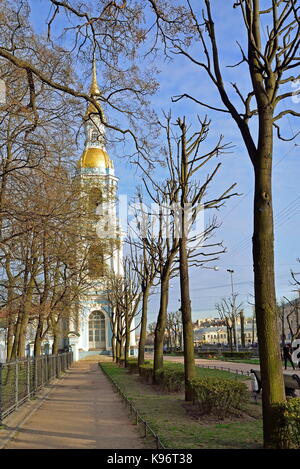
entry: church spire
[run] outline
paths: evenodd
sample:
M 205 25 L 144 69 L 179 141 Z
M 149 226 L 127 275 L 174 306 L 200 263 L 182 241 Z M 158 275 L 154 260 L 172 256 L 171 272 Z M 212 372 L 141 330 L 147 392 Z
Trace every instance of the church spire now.
M 95 56 L 93 60 L 92 80 L 90 90 L 90 98 L 95 99 L 100 107 L 100 111 L 93 103 L 89 102 L 84 120 L 85 122 L 85 135 L 86 133 L 85 148 L 83 154 L 79 163 L 79 167 L 87 169 L 90 168 L 98 169 L 103 172 L 103 174 L 113 174 L 113 163 L 105 149 L 105 124 L 104 122 L 105 118 L 100 103 L 100 99 L 101 93 L 99 89 L 97 81 L 96 65 Z
M 93 97 L 98 96 L 101 94 L 98 86 L 97 80 L 96 61 L 94 56 L 93 60 L 93 64 L 92 81 L 90 91 L 90 96 Z
M 97 103 L 100 104 L 98 99 L 97 99 L 101 94 L 98 84 L 97 79 L 96 60 L 94 54 L 93 61 L 92 76 L 92 80 L 89 93 L 90 97 L 95 99 L 99 102 Z M 89 119 L 91 114 L 96 114 L 99 112 L 97 108 L 91 103 L 89 103 L 87 109 L 85 117 Z M 102 109 L 100 105 L 101 110 L 100 110 L 102 121 L 102 123 L 105 118 L 105 117 Z

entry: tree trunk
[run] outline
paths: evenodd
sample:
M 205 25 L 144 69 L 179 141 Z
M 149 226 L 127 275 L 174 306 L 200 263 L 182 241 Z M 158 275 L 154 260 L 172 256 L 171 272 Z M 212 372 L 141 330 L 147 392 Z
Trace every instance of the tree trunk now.
M 183 339 L 184 359 L 185 381 L 185 400 L 188 401 L 192 400 L 191 388 L 190 387 L 190 382 L 195 376 L 194 344 L 194 338 L 192 318 L 191 304 L 189 288 L 189 276 L 187 252 L 187 241 L 185 231 L 185 225 L 183 221 L 183 230 L 179 245 L 180 263 L 180 278 L 181 300 L 182 323 L 183 329 Z
M 9 312 L 8 323 L 6 344 L 7 358 L 8 362 L 11 358 L 13 345 L 14 334 L 14 331 L 15 327 L 13 318 L 11 312 Z
M 28 325 L 29 318 L 28 311 L 27 313 L 24 309 L 23 315 L 20 326 L 19 338 L 18 345 L 18 350 L 17 354 L 18 358 L 24 358 L 26 354 L 25 355 L 26 337 L 26 333 Z
M 17 321 L 15 326 L 15 330 L 13 344 L 12 346 L 10 359 L 13 360 L 17 358 L 18 356 L 18 349 L 19 341 L 21 326 L 21 320 L 22 314 L 19 310 Z
M 34 356 L 37 357 L 41 355 L 41 352 L 42 338 L 39 332 L 37 331 L 35 338 L 34 347 Z
M 116 342 L 116 363 L 118 364 L 119 362 L 121 353 L 120 350 L 121 349 L 120 342 L 118 339 Z
M 145 287 L 144 292 L 143 290 L 142 307 L 142 313 L 141 322 L 140 335 L 138 353 L 138 365 L 139 367 L 143 365 L 145 360 L 145 345 L 147 333 L 147 320 L 148 306 L 148 302 L 150 291 L 149 287 Z
M 113 334 L 111 338 L 112 355 L 112 359 L 115 363 L 116 359 L 116 342 L 114 334 Z
M 246 345 L 245 340 L 245 336 L 244 319 L 244 315 L 243 311 L 240 311 L 240 321 L 241 339 L 241 343 L 242 347 L 245 347 Z
M 160 303 L 160 307 L 155 330 L 154 343 L 154 357 L 153 378 L 153 382 L 156 383 L 156 373 L 159 369 L 163 368 L 163 353 L 164 339 L 167 317 L 168 300 L 169 292 L 169 280 L 170 274 L 167 268 L 167 272 L 166 269 L 161 277 Z
M 255 167 L 254 223 L 253 244 L 253 253 L 255 285 L 255 304 L 258 340 L 260 353 L 260 362 L 263 390 L 262 395 L 264 430 L 264 444 L 266 448 L 277 448 L 281 446 L 275 423 L 276 404 L 285 402 L 285 394 L 279 343 L 279 332 L 275 290 L 274 267 L 274 242 L 272 196 L 272 125 L 269 114 L 260 117 L 260 152 L 257 156 Z
M 236 320 L 233 314 L 232 322 L 233 326 L 232 325 L 233 338 L 233 342 L 236 350 L 237 346 L 237 342 L 236 325 Z
M 230 348 L 230 351 L 233 352 L 233 342 L 232 327 L 227 326 L 228 332 L 228 340 Z
M 58 354 L 59 343 L 59 339 L 57 327 L 53 327 L 53 339 L 52 350 L 52 354 L 54 355 Z
M 282 310 L 281 327 L 281 341 L 282 347 L 284 346 L 285 342 L 285 309 L 283 304 L 282 306 Z
M 125 345 L 125 336 L 126 335 L 122 334 L 120 342 L 120 358 L 125 358 L 125 349 L 124 351 Z
M 34 346 L 34 356 L 36 357 L 41 355 L 41 348 L 43 333 L 43 321 L 40 314 L 38 321 L 38 323 L 36 331 Z
M 128 313 L 126 313 L 125 316 L 125 335 L 124 354 L 124 366 L 127 367 L 129 357 L 130 341 L 130 322 L 128 318 Z

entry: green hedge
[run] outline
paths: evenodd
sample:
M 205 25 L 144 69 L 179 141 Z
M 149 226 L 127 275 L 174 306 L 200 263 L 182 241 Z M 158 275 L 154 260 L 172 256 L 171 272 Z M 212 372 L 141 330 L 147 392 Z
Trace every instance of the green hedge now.
M 157 384 L 159 384 L 163 391 L 174 392 L 178 392 L 182 390 L 184 386 L 184 381 L 185 377 L 184 370 L 177 370 L 168 368 L 165 368 L 158 370 L 156 376 Z
M 173 368 L 169 367 L 165 367 L 158 370 L 156 374 L 156 382 L 160 387 L 163 391 L 172 392 L 178 392 L 182 390 L 184 386 L 184 369 Z M 153 366 L 149 364 L 140 367 L 140 375 L 145 382 L 149 383 L 153 383 Z
M 276 406 L 275 419 L 277 413 L 277 419 L 276 426 L 278 430 L 278 439 L 277 441 L 281 444 L 277 447 L 280 449 L 300 449 L 300 398 L 290 398 L 285 402 Z
M 131 373 L 138 373 L 139 371 L 138 362 L 136 361 L 128 361 L 127 364 L 127 370 Z
M 195 353 L 195 357 L 202 358 L 215 358 L 219 356 L 219 354 L 218 352 L 208 351 L 199 351 Z
M 206 415 L 213 414 L 223 418 L 242 409 L 249 398 L 249 394 L 245 384 L 231 379 L 207 378 L 203 379 L 193 379 L 191 382 L 191 389 L 193 397 L 193 403 L 198 406 L 200 413 Z
M 144 364 L 146 365 L 142 365 L 139 369 L 140 376 L 142 377 L 143 381 L 147 382 L 148 383 L 152 383 L 153 379 L 153 366 L 150 364 Z
M 127 369 L 129 372 L 130 373 L 139 373 L 138 359 L 131 359 L 127 361 Z M 150 362 L 151 361 L 147 360 L 143 363 L 146 365 L 150 363 Z
M 222 353 L 223 357 L 227 358 L 240 359 L 246 359 L 251 358 L 252 354 L 251 352 L 245 351 L 241 352 L 235 351 L 227 351 L 229 352 L 224 352 Z

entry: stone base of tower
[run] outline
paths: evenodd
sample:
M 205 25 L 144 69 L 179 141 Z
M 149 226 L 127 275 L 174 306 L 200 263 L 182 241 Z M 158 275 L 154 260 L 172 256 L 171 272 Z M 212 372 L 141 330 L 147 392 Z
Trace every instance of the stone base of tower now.
M 100 356 L 112 356 L 112 354 L 111 350 L 93 351 L 85 351 L 81 350 L 83 351 L 79 351 L 79 359 L 82 359 L 91 356 L 99 355 Z

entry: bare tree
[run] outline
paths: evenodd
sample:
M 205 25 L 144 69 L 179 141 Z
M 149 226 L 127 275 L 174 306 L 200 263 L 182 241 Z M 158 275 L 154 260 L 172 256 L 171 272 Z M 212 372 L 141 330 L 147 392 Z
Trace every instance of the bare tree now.
M 299 302 L 297 297 L 295 300 L 291 300 L 286 297 L 284 297 L 289 305 L 289 310 L 286 314 L 286 319 L 288 326 L 290 332 L 291 340 L 292 341 L 299 338 L 300 336 L 299 312 Z
M 116 275 L 112 272 L 108 278 L 107 287 L 107 297 L 111 307 L 110 318 L 113 335 L 112 342 L 112 347 L 114 354 L 114 358 L 117 363 L 121 357 L 124 357 L 126 367 L 128 362 L 130 346 L 130 337 L 132 332 L 135 331 L 138 325 L 133 325 L 134 319 L 138 317 L 140 312 L 139 306 L 142 298 L 142 293 L 140 279 L 133 266 L 131 258 L 127 256 L 123 260 L 124 271 L 123 275 Z
M 127 239 L 130 246 L 131 261 L 134 270 L 138 276 L 141 288 L 142 298 L 141 321 L 139 342 L 138 351 L 138 366 L 143 366 L 145 359 L 145 346 L 147 334 L 147 326 L 148 306 L 149 298 L 151 294 L 151 290 L 154 284 L 157 275 L 156 260 L 153 256 L 150 255 L 146 247 L 146 238 L 143 237 L 144 235 L 145 229 L 142 229 L 140 239 L 135 241 L 130 237 Z M 138 195 L 139 203 L 142 204 L 142 196 L 140 192 Z
M 221 319 L 224 320 L 227 330 L 228 341 L 231 351 L 233 351 L 233 345 L 237 346 L 237 332 L 236 328 L 237 320 L 240 315 L 241 311 L 240 306 L 241 308 L 241 303 L 237 304 L 236 300 L 238 295 L 235 294 L 230 297 L 222 299 L 221 303 L 216 303 L 216 308 L 218 312 Z
M 180 351 L 182 347 L 182 322 L 181 313 L 182 312 L 178 311 L 174 313 L 168 313 L 166 326 L 167 336 L 168 348 L 171 350 L 177 350 L 179 347 Z
M 293 138 L 283 137 L 280 124 L 282 118 L 288 116 L 300 117 L 300 113 L 291 107 L 284 109 L 284 103 L 300 92 L 285 88 L 300 77 L 292 73 L 299 65 L 299 7 L 296 0 L 274 1 L 265 2 L 262 8 L 260 0 L 238 0 L 233 3 L 233 7 L 239 10 L 241 17 L 240 24 L 246 38 L 245 46 L 238 44 L 242 60 L 230 67 L 244 66 L 251 83 L 248 93 L 243 93 L 244 79 L 238 83 L 234 81 L 230 92 L 225 80 L 224 65 L 221 60 L 221 47 L 213 12 L 213 1 L 203 0 L 203 9 L 194 9 L 190 1 L 180 2 L 180 7 L 175 9 L 170 3 L 162 9 L 162 3 L 158 0 L 148 0 L 156 16 L 157 34 L 162 36 L 165 48 L 183 56 L 205 73 L 220 97 L 223 106 L 216 106 L 198 97 L 185 93 L 173 98 L 174 102 L 186 97 L 203 107 L 229 115 L 237 125 L 253 166 L 255 177 L 253 251 L 255 286 L 255 302 L 258 338 L 260 349 L 263 392 L 264 444 L 267 448 L 278 447 L 282 444 L 276 428 L 276 404 L 285 401 L 285 396 L 280 355 L 274 274 L 274 242 L 272 192 L 272 172 L 274 129 L 279 139 L 288 140 Z M 189 48 L 191 41 L 200 47 Z M 250 121 L 256 119 L 256 126 L 250 125 Z M 183 27 L 180 26 L 179 17 L 182 19 Z M 192 27 L 188 28 L 188 22 L 192 22 Z M 240 100 L 236 105 L 236 95 Z
M 216 197 L 208 195 L 211 182 L 221 167 L 221 163 L 216 164 L 206 177 L 203 183 L 199 182 L 200 174 L 204 167 L 213 158 L 225 151 L 228 145 L 221 145 L 222 136 L 212 150 L 201 153 L 203 143 L 207 138 L 210 122 L 206 119 L 200 123 L 198 131 L 189 134 L 185 120 L 178 119 L 173 132 L 170 114 L 166 118 L 166 124 L 162 126 L 165 132 L 167 144 L 166 149 L 165 163 L 167 168 L 166 183 L 162 185 L 156 182 L 152 176 L 148 175 L 153 188 L 151 193 L 145 181 L 148 193 L 159 206 L 159 233 L 160 237 L 151 244 L 154 254 L 159 247 L 159 252 L 163 253 L 159 262 L 163 267 L 161 271 L 161 301 L 165 301 L 165 283 L 169 284 L 170 275 L 178 270 L 180 275 L 181 303 L 185 373 L 186 400 L 190 400 L 191 396 L 189 384 L 195 375 L 193 329 L 189 283 L 189 266 L 201 267 L 210 262 L 215 261 L 224 250 L 222 243 L 209 242 L 218 226 L 215 216 L 202 226 L 197 226 L 199 215 L 203 211 L 220 208 L 228 198 L 233 196 L 232 190 L 235 184 Z M 162 349 L 167 317 L 167 301 L 161 305 L 157 323 L 155 347 L 154 372 L 162 366 Z M 161 250 L 162 246 L 168 250 Z M 194 233 L 195 224 L 197 229 Z
M 157 120 L 148 105 L 147 96 L 153 94 L 158 85 L 155 76 L 157 71 L 153 66 L 145 67 L 145 60 L 143 72 L 139 68 L 138 51 L 145 39 L 146 32 L 143 26 L 143 7 L 135 2 L 120 4 L 106 0 L 79 2 L 48 0 L 45 6 L 45 20 L 48 24 L 48 33 L 46 38 L 35 34 L 29 20 L 29 7 L 27 0 L 4 0 L 2 4 L 2 32 L 0 44 L 0 56 L 3 64 L 9 63 L 22 77 L 24 84 L 28 85 L 29 102 L 27 108 L 34 118 L 34 125 L 39 124 L 40 116 L 36 109 L 36 96 L 38 87 L 47 87 L 59 95 L 72 97 L 76 102 L 83 101 L 90 104 L 92 111 L 90 118 L 99 114 L 102 123 L 110 132 L 110 142 L 122 141 L 129 136 L 136 146 L 135 157 L 144 156 L 149 163 L 151 159 L 146 143 L 149 139 L 149 128 L 145 131 L 140 124 L 153 123 Z M 102 67 L 103 85 L 100 101 L 83 92 L 81 81 L 70 73 L 63 74 L 67 64 L 76 63 L 82 68 L 82 64 L 87 65 L 90 74 L 91 65 L 94 60 L 99 61 Z M 56 54 L 56 67 L 49 70 L 47 59 L 50 52 Z M 103 106 L 111 110 L 112 117 L 108 123 L 104 116 Z M 120 125 L 117 117 L 122 115 L 124 124 Z M 32 57 L 28 54 L 29 50 L 33 52 Z

